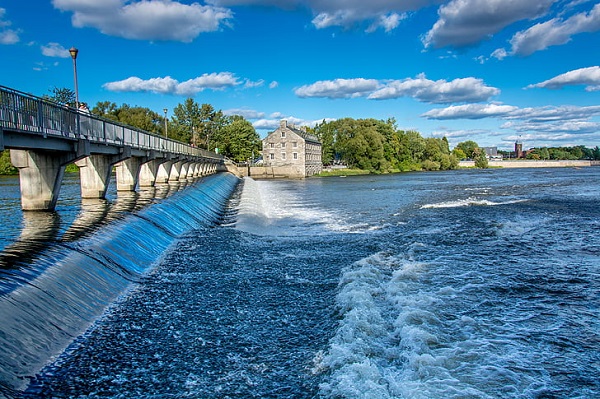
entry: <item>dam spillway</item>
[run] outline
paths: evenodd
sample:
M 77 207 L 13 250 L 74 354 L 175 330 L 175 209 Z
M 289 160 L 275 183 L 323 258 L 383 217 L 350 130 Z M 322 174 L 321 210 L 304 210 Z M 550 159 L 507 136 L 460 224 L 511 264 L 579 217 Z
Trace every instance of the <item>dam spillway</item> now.
M 135 282 L 140 281 L 179 237 L 200 227 L 217 223 L 223 215 L 226 204 L 240 179 L 228 173 L 218 173 L 187 184 L 186 188 L 162 200 L 141 199 L 128 201 L 128 197 L 120 197 L 110 207 L 97 204 L 89 209 L 82 204 L 81 211 L 69 229 L 61 233 L 56 231 L 58 216 L 54 213 L 24 212 L 24 228 L 19 239 L 5 247 L 0 260 L 0 380 L 0 392 L 9 397 L 26 388 L 35 373 L 59 355 Z

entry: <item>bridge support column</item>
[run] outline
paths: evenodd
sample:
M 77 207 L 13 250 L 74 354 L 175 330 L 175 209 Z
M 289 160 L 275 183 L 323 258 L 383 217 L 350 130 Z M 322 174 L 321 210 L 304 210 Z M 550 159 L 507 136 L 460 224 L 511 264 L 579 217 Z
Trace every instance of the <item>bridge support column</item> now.
M 61 154 L 42 152 L 31 150 L 22 150 L 10 149 L 11 162 L 14 166 L 19 169 L 21 200 L 22 210 L 47 211 L 54 210 L 56 205 L 66 165 L 76 159 L 75 155 L 67 154 Z
M 173 163 L 172 161 L 165 161 L 159 165 L 156 177 L 156 183 L 167 183 L 169 180 Z
M 139 183 L 140 187 L 152 187 L 156 184 L 158 174 L 159 166 L 166 161 L 162 160 L 154 159 L 142 164 L 140 168 L 139 177 Z
M 201 165 L 197 162 L 194 162 L 192 165 L 192 175 L 195 179 L 196 178 L 200 176 L 200 171 L 199 166 Z
M 141 165 L 141 158 L 136 157 L 132 157 L 122 161 L 116 165 L 116 169 L 117 191 L 135 191 L 138 182 Z
M 183 162 L 181 165 L 180 173 L 179 176 L 179 180 L 184 180 L 188 178 L 189 172 L 190 163 L 188 162 Z
M 113 166 L 117 163 L 130 158 L 131 154 L 131 147 L 124 147 L 124 153 L 116 155 L 101 155 L 93 154 L 76 162 L 76 165 L 80 167 L 81 193 L 82 198 L 105 198 Z
M 183 163 L 183 161 L 176 161 L 178 162 L 174 162 L 171 168 L 170 173 L 168 180 L 169 181 L 179 181 L 181 168 Z

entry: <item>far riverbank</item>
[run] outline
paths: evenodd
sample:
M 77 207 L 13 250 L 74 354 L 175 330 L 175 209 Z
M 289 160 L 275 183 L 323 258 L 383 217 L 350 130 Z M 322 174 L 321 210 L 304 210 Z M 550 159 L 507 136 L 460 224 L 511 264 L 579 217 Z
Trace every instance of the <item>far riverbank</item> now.
M 600 166 L 600 161 L 580 160 L 543 160 L 545 161 L 537 160 L 489 160 L 489 167 L 512 168 L 537 168 L 560 167 L 579 167 Z M 474 161 L 460 161 L 458 166 L 464 168 L 475 167 Z

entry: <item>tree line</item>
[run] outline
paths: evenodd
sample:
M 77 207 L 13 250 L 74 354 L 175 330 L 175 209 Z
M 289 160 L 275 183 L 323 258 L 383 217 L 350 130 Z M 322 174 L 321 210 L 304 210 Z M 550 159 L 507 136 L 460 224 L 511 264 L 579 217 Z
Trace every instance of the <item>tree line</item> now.
M 329 122 L 324 121 L 310 130 L 322 142 L 322 160 L 324 165 L 330 165 L 340 163 L 352 168 L 367 170 L 374 173 L 385 173 L 397 171 L 428 170 L 440 170 L 457 169 L 460 160 L 450 151 L 449 144 L 446 138 L 423 138 L 418 132 L 399 130 L 396 126 L 396 122 L 393 118 L 386 120 L 344 118 Z

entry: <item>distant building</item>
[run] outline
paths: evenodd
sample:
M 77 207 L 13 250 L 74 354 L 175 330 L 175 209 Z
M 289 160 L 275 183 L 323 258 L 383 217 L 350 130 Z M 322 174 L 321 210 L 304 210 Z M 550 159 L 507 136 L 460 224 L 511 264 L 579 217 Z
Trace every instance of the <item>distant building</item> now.
M 482 147 L 486 155 L 486 158 L 490 160 L 501 160 L 503 159 L 502 155 L 498 153 L 497 147 Z
M 524 156 L 523 150 L 522 143 L 521 141 L 517 140 L 514 147 L 515 158 L 523 158 Z
M 292 125 L 288 125 L 287 121 L 282 120 L 279 127 L 274 131 L 268 134 L 263 141 L 263 165 L 268 168 L 272 168 L 274 175 L 293 177 L 306 177 L 322 172 L 322 146 L 317 137 L 306 132 L 305 128 L 297 128 Z

